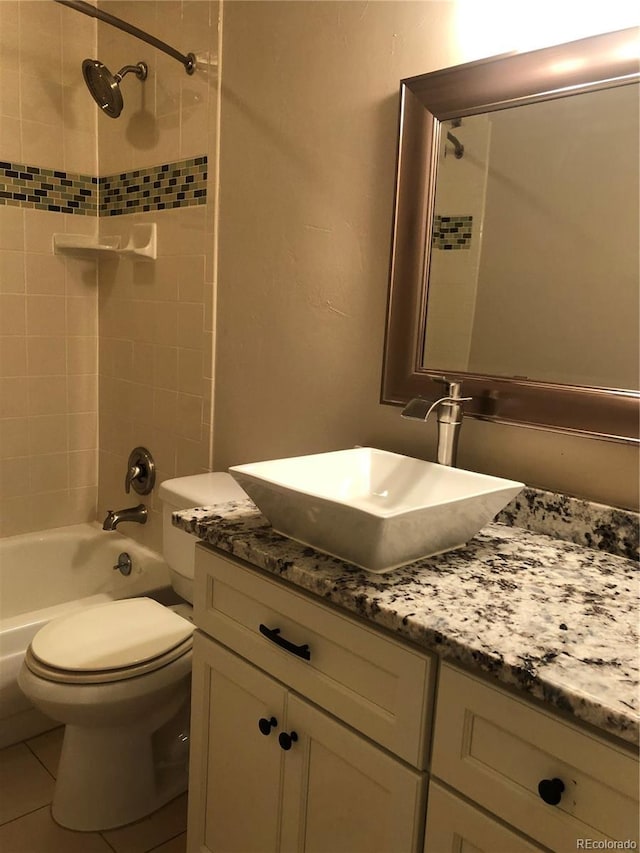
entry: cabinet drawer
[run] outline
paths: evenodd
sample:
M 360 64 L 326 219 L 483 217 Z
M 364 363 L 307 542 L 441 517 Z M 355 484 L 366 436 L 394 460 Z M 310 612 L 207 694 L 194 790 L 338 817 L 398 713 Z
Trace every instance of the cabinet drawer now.
M 424 853 L 543 853 L 543 849 L 529 841 L 431 779 L 429 786 L 428 805 Z
M 500 689 L 447 665 L 443 665 L 439 682 L 432 762 L 432 773 L 531 837 L 555 851 L 576 851 L 579 838 L 599 841 L 638 842 L 638 761 L 633 752 L 609 743 Z M 565 788 L 557 805 L 544 802 L 538 791 L 539 781 L 560 779 Z
M 204 545 L 196 548 L 195 623 L 205 632 L 306 697 L 418 768 L 425 768 L 433 691 L 433 667 L 429 658 L 288 587 L 221 555 Z M 297 647 L 308 646 L 308 660 L 276 644 L 275 640 Z M 261 632 L 261 626 L 271 634 L 271 639 Z

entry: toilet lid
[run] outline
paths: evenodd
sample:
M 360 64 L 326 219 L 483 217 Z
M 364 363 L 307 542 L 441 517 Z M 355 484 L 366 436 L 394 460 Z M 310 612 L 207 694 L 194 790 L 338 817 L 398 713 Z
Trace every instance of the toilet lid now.
M 167 653 L 191 637 L 194 627 L 192 623 L 150 598 L 135 598 L 114 601 L 88 608 L 51 621 L 40 630 L 31 642 L 31 651 L 35 658 L 50 667 L 72 671 L 95 672 L 132 667 Z

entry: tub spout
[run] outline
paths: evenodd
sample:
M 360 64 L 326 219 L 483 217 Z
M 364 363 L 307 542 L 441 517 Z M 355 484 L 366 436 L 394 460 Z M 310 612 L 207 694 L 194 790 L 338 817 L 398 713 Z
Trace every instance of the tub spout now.
M 137 506 L 114 511 L 109 510 L 103 524 L 103 530 L 110 531 L 116 530 L 117 526 L 122 522 L 133 522 L 143 524 L 147 523 L 148 511 L 145 505 L 141 503 Z

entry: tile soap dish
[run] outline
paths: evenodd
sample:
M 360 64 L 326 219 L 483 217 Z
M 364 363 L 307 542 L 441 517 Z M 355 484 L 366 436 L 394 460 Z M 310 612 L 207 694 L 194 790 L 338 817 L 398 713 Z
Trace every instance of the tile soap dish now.
M 67 254 L 79 257 L 92 258 L 111 255 L 131 257 L 136 260 L 155 260 L 157 256 L 157 223 L 139 223 L 131 226 L 129 241 L 125 246 L 121 246 L 121 237 L 117 236 L 84 235 L 72 234 L 53 234 L 53 246 L 55 254 Z

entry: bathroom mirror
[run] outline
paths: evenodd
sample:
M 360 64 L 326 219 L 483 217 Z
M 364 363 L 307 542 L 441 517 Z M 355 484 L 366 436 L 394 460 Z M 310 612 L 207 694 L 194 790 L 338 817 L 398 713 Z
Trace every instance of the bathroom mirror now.
M 418 394 L 435 399 L 442 388 L 433 381 L 444 374 L 463 383 L 466 416 L 631 442 L 638 442 L 639 307 L 638 130 L 640 30 L 629 29 L 528 53 L 491 58 L 401 81 L 398 159 L 382 403 L 402 404 Z

